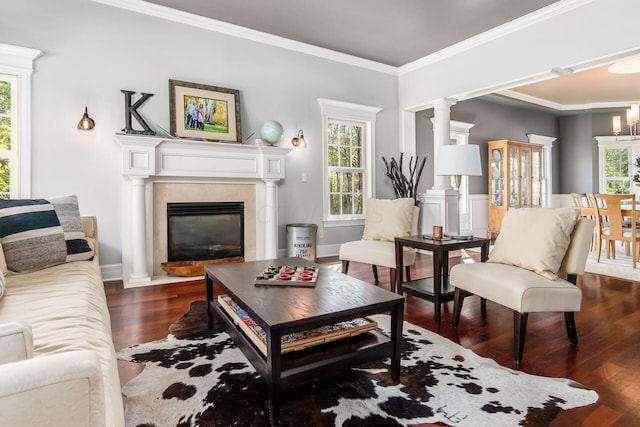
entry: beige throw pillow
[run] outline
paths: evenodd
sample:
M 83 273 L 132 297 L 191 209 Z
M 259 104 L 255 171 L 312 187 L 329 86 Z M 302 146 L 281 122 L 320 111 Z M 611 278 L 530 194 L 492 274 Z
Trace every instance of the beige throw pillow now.
M 367 200 L 367 208 L 363 238 L 365 240 L 375 240 L 394 241 L 394 238 L 400 236 L 409 236 L 411 229 L 414 203 L 414 199 L 410 198 L 390 199 L 378 199 L 372 198 Z
M 509 210 L 503 219 L 502 226 L 488 261 L 489 262 L 513 265 L 532 271 L 554 281 L 570 242 L 571 235 L 579 215 L 579 211 L 574 208 L 524 208 Z

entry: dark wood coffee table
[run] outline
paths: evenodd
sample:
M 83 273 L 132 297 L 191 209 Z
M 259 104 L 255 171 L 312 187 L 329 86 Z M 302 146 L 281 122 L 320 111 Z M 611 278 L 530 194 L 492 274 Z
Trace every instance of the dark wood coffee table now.
M 337 373 L 368 361 L 391 358 L 390 374 L 393 379 L 399 379 L 404 301 L 405 297 L 324 267 L 320 271 L 315 287 L 283 287 L 254 285 L 254 280 L 258 274 L 271 265 L 318 265 L 300 258 L 284 258 L 280 259 L 205 267 L 209 327 L 213 326 L 215 316 L 265 381 L 269 390 L 270 422 L 275 423 L 279 421 L 282 390 Z M 286 334 L 293 333 L 383 312 L 391 312 L 391 332 L 390 337 L 377 330 L 298 351 L 282 354 L 281 337 Z M 227 313 L 223 311 L 214 294 L 214 284 L 225 294 L 232 298 L 252 319 L 266 331 L 266 357 L 234 323 Z

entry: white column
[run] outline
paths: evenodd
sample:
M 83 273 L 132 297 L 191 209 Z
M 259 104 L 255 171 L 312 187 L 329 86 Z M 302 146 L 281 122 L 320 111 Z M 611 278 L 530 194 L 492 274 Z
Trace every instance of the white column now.
M 263 180 L 266 184 L 265 199 L 265 215 L 264 219 L 265 235 L 265 259 L 274 259 L 278 257 L 277 219 L 277 193 L 276 180 L 265 179 Z
M 143 282 L 150 281 L 150 274 L 148 273 L 146 261 L 146 229 L 145 188 L 145 180 L 148 176 L 130 176 L 132 187 L 132 227 L 131 231 L 132 251 L 132 271 L 129 276 L 129 282 Z
M 438 160 L 438 147 L 440 146 L 449 144 L 450 138 L 450 107 L 456 103 L 455 99 L 444 98 L 431 103 L 434 109 L 433 127 L 434 139 L 434 165 Z M 447 176 L 434 176 L 434 189 L 448 189 L 452 188 L 450 184 L 450 178 Z

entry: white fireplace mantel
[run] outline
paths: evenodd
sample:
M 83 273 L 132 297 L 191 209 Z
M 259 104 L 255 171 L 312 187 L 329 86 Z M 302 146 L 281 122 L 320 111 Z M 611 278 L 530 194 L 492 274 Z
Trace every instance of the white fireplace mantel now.
M 122 224 L 123 230 L 122 275 L 125 286 L 139 286 L 151 282 L 153 238 L 151 212 L 153 204 L 152 188 L 153 182 L 163 181 L 221 183 L 253 183 L 258 187 L 256 204 L 258 211 L 264 214 L 260 219 L 260 229 L 256 239 L 256 259 L 277 258 L 277 182 L 285 177 L 285 156 L 292 149 L 267 146 L 259 146 L 234 143 L 225 143 L 123 134 L 115 134 L 115 141 L 122 146 L 122 174 L 129 179 L 123 180 Z

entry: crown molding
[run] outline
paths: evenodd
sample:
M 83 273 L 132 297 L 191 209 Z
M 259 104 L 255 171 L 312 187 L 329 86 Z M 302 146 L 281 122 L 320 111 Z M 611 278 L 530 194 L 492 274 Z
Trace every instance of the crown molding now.
M 4 71 L 11 71 L 31 74 L 33 71 L 33 61 L 43 54 L 41 50 L 0 43 L 0 63 L 2 63 Z
M 562 104 L 536 97 L 511 90 L 505 90 L 496 93 L 500 95 L 549 108 L 561 111 L 587 110 L 592 109 L 623 108 L 628 108 L 630 104 L 637 103 L 637 100 L 606 102 L 599 102 L 580 104 Z
M 140 0 L 91 0 L 91 1 L 114 7 L 195 27 L 277 47 L 326 59 L 396 76 L 398 75 L 398 68 L 389 65 L 297 41 L 236 25 L 178 10 Z
M 398 74 L 401 75 L 411 72 L 487 43 L 528 27 L 547 20 L 594 1 L 595 0 L 562 0 L 543 8 L 484 32 L 419 59 L 404 65 L 398 68 Z

